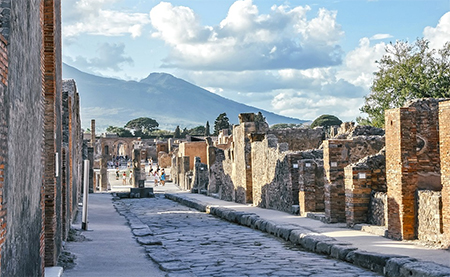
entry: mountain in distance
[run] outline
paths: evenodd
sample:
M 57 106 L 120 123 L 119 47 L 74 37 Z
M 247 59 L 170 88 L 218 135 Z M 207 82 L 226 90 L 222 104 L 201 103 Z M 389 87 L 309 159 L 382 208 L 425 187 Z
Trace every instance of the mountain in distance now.
M 200 125 L 204 125 L 209 121 L 212 133 L 214 122 L 218 115 L 225 112 L 230 120 L 231 124 L 238 124 L 238 114 L 252 112 L 257 114 L 260 110 L 270 125 L 281 123 L 291 123 L 298 124 L 306 121 L 279 115 L 225 98 L 166 73 L 153 73 L 140 81 L 127 81 L 97 76 L 83 72 L 66 64 L 63 64 L 63 79 L 75 79 L 80 98 L 82 128 L 90 128 L 90 119 L 95 119 L 97 132 L 104 132 L 108 126 L 123 127 L 128 121 L 140 117 L 149 117 L 155 119 L 159 124 L 161 129 L 173 131 L 178 124 L 182 128 L 192 128 Z

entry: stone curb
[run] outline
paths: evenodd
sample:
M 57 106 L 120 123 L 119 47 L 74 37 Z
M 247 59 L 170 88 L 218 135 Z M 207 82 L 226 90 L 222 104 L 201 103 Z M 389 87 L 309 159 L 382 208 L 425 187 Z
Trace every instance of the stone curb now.
M 436 263 L 422 261 L 404 256 L 383 254 L 370 252 L 359 250 L 348 243 L 340 242 L 333 238 L 318 233 L 314 233 L 304 228 L 291 225 L 278 225 L 275 223 L 261 218 L 257 215 L 253 213 L 248 213 L 205 203 L 188 197 L 170 193 L 165 193 L 165 197 L 184 205 L 215 216 L 233 223 L 235 223 L 268 233 L 300 246 L 309 251 L 313 252 L 351 263 L 355 265 L 378 273 L 387 276 L 392 276 L 401 277 L 405 276 L 450 277 L 450 268 Z

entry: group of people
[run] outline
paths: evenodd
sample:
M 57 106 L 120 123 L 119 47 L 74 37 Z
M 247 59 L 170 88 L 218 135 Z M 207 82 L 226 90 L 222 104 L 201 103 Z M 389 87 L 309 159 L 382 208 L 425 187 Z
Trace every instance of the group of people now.
M 159 164 L 154 172 L 153 168 L 153 163 L 151 159 L 149 161 L 150 168 L 149 171 L 148 176 L 154 176 L 154 180 L 155 186 L 158 186 L 160 183 L 163 187 L 165 185 L 166 177 L 166 175 L 164 169 L 160 169 Z M 127 183 L 127 179 L 129 180 L 129 184 L 132 185 L 132 179 L 133 173 L 130 169 L 128 179 L 127 176 L 127 172 L 125 171 L 123 172 L 122 177 L 122 185 L 126 185 Z M 119 180 L 120 175 L 120 171 L 118 167 L 116 169 L 116 180 Z
M 165 185 L 166 177 L 166 175 L 164 169 L 161 169 L 161 171 L 158 165 L 156 169 L 153 173 L 153 169 L 151 166 L 149 172 L 149 176 L 154 176 L 154 182 L 155 186 L 158 186 L 160 183 L 163 187 Z

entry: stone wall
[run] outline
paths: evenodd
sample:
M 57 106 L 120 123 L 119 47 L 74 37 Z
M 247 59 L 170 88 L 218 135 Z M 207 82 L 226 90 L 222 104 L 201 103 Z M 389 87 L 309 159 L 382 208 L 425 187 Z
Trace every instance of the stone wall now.
M 317 149 L 322 143 L 325 138 L 325 132 L 323 128 L 316 128 L 312 129 L 308 128 L 288 128 L 284 129 L 271 129 L 266 133 L 271 134 L 277 137 L 279 143 L 288 143 L 289 150 L 296 151 L 312 149 Z
M 442 242 L 443 236 L 442 213 L 441 192 L 426 190 L 419 190 L 417 194 L 418 198 L 418 239 L 424 241 L 438 242 Z
M 450 246 L 450 135 L 450 101 L 439 102 L 439 132 L 440 146 L 441 172 L 442 192 L 441 190 L 442 204 L 442 219 L 443 229 L 444 235 L 448 245 Z
M 215 196 L 223 200 L 230 201 L 234 201 L 235 194 L 234 193 L 234 185 L 232 180 L 233 170 L 232 162 L 233 156 L 232 158 L 233 153 L 232 149 L 224 150 L 211 146 L 209 146 L 208 154 L 209 168 L 209 181 L 208 194 Z
M 42 229 L 43 211 L 41 194 L 43 171 L 42 155 L 43 137 L 43 99 L 41 60 L 42 33 L 41 22 L 41 1 L 32 1 L 18 0 L 16 1 L 1 1 L 1 15 L 2 27 L 1 31 L 7 42 L 7 56 L 2 56 L 2 63 L 7 62 L 7 83 L 2 81 L 3 96 L 0 102 L 6 104 L 6 109 L 0 112 L 5 114 L 7 130 L 3 129 L 3 144 L 6 140 L 3 164 L 2 211 L 2 230 L 3 235 L 1 253 L 1 276 L 38 276 L 43 274 L 43 254 L 44 246 Z M 5 70 L 3 69 L 2 78 L 5 78 Z
M 197 193 L 207 194 L 209 179 L 208 167 L 206 163 L 201 163 L 201 161 L 200 157 L 195 157 L 195 164 L 193 174 L 192 183 L 191 188 L 192 186 L 192 192 Z
M 362 136 L 349 139 L 331 139 L 323 142 L 324 167 L 326 180 L 325 183 L 325 217 L 328 222 L 346 222 L 345 207 L 345 190 L 344 179 L 345 175 L 344 168 L 348 165 L 357 161 L 366 156 L 375 154 L 381 150 L 384 146 L 384 137 L 380 136 Z
M 386 192 L 380 192 L 372 191 L 371 194 L 371 198 L 370 202 L 369 213 L 367 223 L 374 225 L 381 226 L 386 226 L 388 215 L 388 211 L 387 196 Z

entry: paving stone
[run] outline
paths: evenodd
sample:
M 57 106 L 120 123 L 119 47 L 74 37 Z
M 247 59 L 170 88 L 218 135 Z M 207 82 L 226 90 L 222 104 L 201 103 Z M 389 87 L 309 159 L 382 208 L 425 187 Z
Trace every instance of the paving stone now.
M 162 245 L 162 242 L 160 240 L 153 238 L 155 237 L 149 236 L 146 236 L 142 237 L 138 237 L 135 239 L 139 242 L 138 243 L 145 245 Z
M 159 263 L 159 266 L 162 270 L 171 272 L 172 271 L 180 271 L 189 269 L 191 268 L 184 263 L 180 261 L 170 261 L 172 262 L 167 262 Z
M 148 227 L 148 226 L 143 227 L 145 228 L 132 229 L 132 233 L 136 236 L 145 236 L 152 235 L 153 233 Z
M 140 222 L 153 231 L 153 236 L 137 236 L 147 251 L 149 258 L 159 264 L 162 269 L 167 271 L 169 276 L 219 276 L 223 277 L 228 276 L 311 276 L 315 275 L 332 276 L 378 276 L 377 274 L 357 267 L 348 263 L 334 260 L 312 253 L 303 251 L 300 246 L 282 240 L 287 238 L 291 241 L 303 240 L 308 231 L 294 226 L 278 226 L 255 215 L 242 213 L 219 207 L 209 207 L 210 214 L 201 213 L 165 198 L 156 197 L 144 199 L 124 199 L 116 201 L 125 203 L 129 212 L 128 216 L 136 225 Z M 234 224 L 214 216 L 214 214 L 232 221 L 237 221 L 243 225 Z M 325 241 L 316 238 L 310 242 L 316 245 Z M 267 229 L 277 236 L 273 236 L 259 231 Z M 157 245 L 145 243 L 161 243 Z M 340 256 L 344 255 L 341 248 Z M 245 224 L 255 229 L 243 226 Z M 346 249 L 348 255 L 350 250 Z

